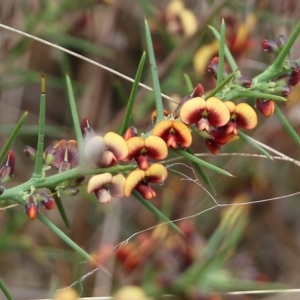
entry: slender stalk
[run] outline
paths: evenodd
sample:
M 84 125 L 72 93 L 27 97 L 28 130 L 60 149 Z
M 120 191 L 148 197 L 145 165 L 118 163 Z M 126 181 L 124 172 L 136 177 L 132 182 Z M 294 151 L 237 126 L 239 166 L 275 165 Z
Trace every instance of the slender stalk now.
M 69 103 L 72 117 L 74 129 L 75 130 L 76 140 L 77 140 L 79 149 L 82 149 L 79 151 L 82 151 L 83 147 L 83 137 L 81 132 L 80 121 L 77 109 L 76 102 L 74 95 L 74 94 L 71 81 L 69 76 L 67 74 L 66 76 L 66 80 L 68 95 Z
M 225 26 L 224 19 L 222 19 L 220 34 L 219 47 L 218 67 L 217 72 L 217 86 L 223 81 L 224 73 L 224 59 L 225 45 L 226 47 L 225 40 Z
M 60 238 L 74 250 L 81 255 L 86 259 L 91 262 L 95 263 L 94 259 L 85 251 L 79 246 L 55 225 L 48 219 L 42 214 L 40 212 L 38 215 L 38 219 L 45 225 L 56 235 Z
M 8 289 L 2 280 L 0 278 L 0 289 L 1 289 L 3 293 L 6 297 L 8 300 L 13 300 L 13 298 Z
M 133 106 L 137 92 L 143 69 L 146 57 L 146 53 L 144 52 L 141 58 L 137 71 L 135 78 L 135 79 L 131 92 L 127 105 L 125 114 L 122 125 L 120 130 L 120 134 L 123 135 L 128 127 L 129 127 Z
M 184 234 L 173 222 L 158 209 L 150 202 L 149 201 L 144 199 L 135 189 L 132 193 L 132 194 L 136 199 L 153 213 L 160 221 L 165 222 L 166 222 L 169 227 L 174 230 L 180 234 L 184 236 Z
M 45 81 L 44 75 L 42 73 L 41 82 L 41 90 L 40 103 L 39 120 L 39 124 L 37 150 L 35 164 L 34 172 L 32 176 L 34 178 L 41 178 L 43 175 L 43 170 L 42 172 L 43 166 L 43 161 L 44 141 L 45 121 L 46 100 L 46 96 L 45 94 L 46 90 Z
M 294 129 L 290 124 L 281 111 L 278 107 L 279 106 L 275 105 L 275 115 L 283 127 L 287 132 L 293 140 L 297 145 L 299 148 L 300 146 L 300 138 L 296 131 Z
M 7 140 L 5 144 L 1 150 L 0 155 L 0 162 L 2 162 L 8 151 L 11 146 L 12 143 L 16 137 L 20 130 L 25 120 L 28 115 L 28 113 L 27 111 L 23 113 L 23 114 L 16 125 L 14 127 L 12 132 Z
M 163 105 L 162 100 L 160 86 L 157 69 L 154 53 L 151 35 L 150 30 L 148 24 L 148 23 L 145 19 L 145 29 L 146 41 L 151 72 L 152 77 L 154 94 L 155 98 L 155 102 L 157 117 L 157 122 L 158 122 L 164 119 Z
M 173 150 L 176 152 L 176 153 L 192 162 L 193 162 L 202 166 L 210 169 L 214 171 L 227 176 L 234 177 L 232 174 L 214 165 L 200 159 L 191 154 L 184 150 L 180 149 Z

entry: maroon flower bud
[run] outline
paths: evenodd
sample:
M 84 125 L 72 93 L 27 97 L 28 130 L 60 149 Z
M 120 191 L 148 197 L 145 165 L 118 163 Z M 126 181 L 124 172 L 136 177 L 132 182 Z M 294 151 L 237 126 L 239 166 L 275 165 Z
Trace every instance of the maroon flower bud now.
M 11 150 L 9 150 L 7 155 L 0 168 L 0 183 L 2 184 L 6 182 L 11 179 L 12 175 L 13 177 L 15 162 L 15 156 L 13 151 Z
M 93 129 L 90 125 L 88 118 L 84 118 L 81 122 L 81 129 L 82 133 L 85 138 L 91 138 L 95 136 L 95 134 Z
M 26 145 L 23 150 L 23 151 L 27 157 L 34 161 L 36 158 L 36 149 L 28 145 Z
M 261 41 L 261 46 L 264 52 L 272 53 L 274 52 L 278 52 L 279 48 L 277 42 L 276 42 L 272 40 L 269 40 L 265 39 Z
M 138 134 L 136 127 L 132 126 L 130 126 L 126 131 L 123 136 L 123 137 L 125 141 L 128 140 L 133 137 L 137 136 Z
M 256 106 L 261 113 L 266 117 L 273 115 L 275 108 L 275 104 L 273 100 L 261 99 L 257 99 L 256 102 Z
M 55 208 L 56 204 L 53 198 L 48 195 L 48 194 L 44 192 L 40 192 L 40 193 L 35 194 L 37 201 L 39 201 L 47 210 L 51 210 L 51 209 Z
M 191 98 L 200 97 L 202 96 L 204 92 L 204 88 L 203 87 L 201 84 L 197 84 L 194 89 L 191 93 L 190 96 Z
M 239 77 L 234 79 L 234 83 L 246 88 L 250 88 L 252 84 L 252 79 L 244 76 Z
M 211 72 L 216 79 L 218 66 L 219 59 L 218 57 L 214 57 L 210 62 L 208 65 L 208 66 L 207 70 L 210 74 Z
M 297 84 L 300 80 L 300 67 L 297 61 L 293 60 L 292 62 L 291 60 L 291 66 L 292 72 L 289 77 L 288 84 L 293 86 Z
M 27 200 L 27 201 L 25 205 L 25 209 L 26 213 L 31 220 L 35 219 L 37 217 L 39 210 L 35 196 L 31 195 L 30 195 Z

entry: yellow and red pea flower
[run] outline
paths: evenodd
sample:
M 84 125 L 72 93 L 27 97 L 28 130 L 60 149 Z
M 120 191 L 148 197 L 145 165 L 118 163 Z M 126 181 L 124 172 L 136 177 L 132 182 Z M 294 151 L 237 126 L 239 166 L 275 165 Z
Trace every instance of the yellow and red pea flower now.
M 110 202 L 112 196 L 115 197 L 120 198 L 124 196 L 124 189 L 126 180 L 124 176 L 122 174 L 118 174 L 114 176 L 110 173 L 103 173 L 94 176 L 90 178 L 87 188 L 87 192 L 90 193 L 94 192 L 97 198 L 100 203 L 106 203 Z
M 180 115 L 181 121 L 187 124 L 196 124 L 199 131 L 205 130 L 210 133 L 210 126 L 218 127 L 223 126 L 228 123 L 230 118 L 230 114 L 228 109 L 226 105 L 219 99 L 215 97 L 211 97 L 206 100 L 200 97 L 197 97 L 185 102 L 180 111 Z
M 134 158 L 138 165 L 141 170 L 147 170 L 149 167 L 149 158 L 160 160 L 166 158 L 168 154 L 168 149 L 166 144 L 164 140 L 158 136 L 152 135 L 145 138 L 135 136 L 131 138 L 126 141 L 128 149 L 128 155 L 122 160 L 127 162 Z
M 128 149 L 127 144 L 123 137 L 113 132 L 107 132 L 103 137 L 99 136 L 95 136 L 88 140 L 86 144 L 85 151 L 85 156 L 88 162 L 89 162 L 93 165 L 100 167 L 108 167 L 116 165 L 118 161 L 124 159 L 128 154 Z
M 192 136 L 189 128 L 183 123 L 179 121 L 168 119 L 169 120 L 164 120 L 155 125 L 155 126 L 152 133 L 154 136 L 158 136 L 162 138 L 166 143 L 167 146 L 176 149 L 179 147 L 184 149 L 190 146 L 192 142 Z
M 236 136 L 238 133 L 238 128 L 249 130 L 253 129 L 257 124 L 258 120 L 257 119 L 257 115 L 253 108 L 251 106 L 246 103 L 240 103 L 236 105 L 236 104 L 231 101 L 227 101 L 223 103 L 227 106 L 227 107 L 230 113 L 230 119 L 226 126 L 226 132 L 227 134 L 231 132 L 235 134 Z
M 126 180 L 124 191 L 125 197 L 129 197 L 133 190 L 136 189 L 145 199 L 149 200 L 156 196 L 155 191 L 150 187 L 148 183 L 161 183 L 167 178 L 168 174 L 167 169 L 162 165 L 157 163 L 153 163 L 147 170 L 140 170 L 140 169 L 132 171 L 128 176 Z

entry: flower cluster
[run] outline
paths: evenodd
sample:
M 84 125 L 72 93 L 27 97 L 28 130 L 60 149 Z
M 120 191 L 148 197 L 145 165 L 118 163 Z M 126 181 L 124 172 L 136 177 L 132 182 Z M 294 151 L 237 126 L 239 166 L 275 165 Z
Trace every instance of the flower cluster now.
M 144 198 L 149 200 L 156 195 L 154 191 L 149 185 L 150 182 L 157 183 L 163 182 L 167 176 L 167 169 L 162 165 L 157 163 L 151 164 L 148 158 L 162 160 L 168 155 L 168 149 L 166 144 L 162 138 L 153 135 L 146 137 L 137 137 L 137 131 L 134 127 L 130 127 L 126 132 L 123 137 L 113 132 L 106 133 L 103 137 L 96 135 L 90 126 L 88 120 L 84 119 L 81 124 L 83 134 L 86 141 L 84 153 L 86 161 L 96 167 L 105 168 L 111 167 L 122 161 L 127 162 L 133 159 L 137 162 L 138 169 L 134 170 L 125 176 L 121 173 L 114 175 L 106 172 L 93 176 L 89 181 L 87 189 L 88 193 L 94 193 L 100 203 L 106 203 L 111 200 L 111 196 L 116 197 L 129 197 L 134 189 L 138 191 Z

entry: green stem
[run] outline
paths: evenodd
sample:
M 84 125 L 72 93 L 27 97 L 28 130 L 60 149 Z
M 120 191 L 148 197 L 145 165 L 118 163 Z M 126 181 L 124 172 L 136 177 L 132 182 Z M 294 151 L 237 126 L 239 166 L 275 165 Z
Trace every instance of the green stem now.
M 160 86 L 157 69 L 154 53 L 153 47 L 150 30 L 148 24 L 148 23 L 145 19 L 145 31 L 148 54 L 150 65 L 153 84 L 154 95 L 155 97 L 155 102 L 157 117 L 157 122 L 158 122 L 164 119 L 164 115 L 162 99 L 161 94 Z
M 86 259 L 91 262 L 95 262 L 93 258 L 85 251 L 79 246 L 71 239 L 64 233 L 55 225 L 48 219 L 43 215 L 40 212 L 38 215 L 38 219 L 45 225 L 56 235 L 60 238 L 74 250 L 81 255 Z
M 23 114 L 16 125 L 14 127 L 12 132 L 7 140 L 5 144 L 1 150 L 0 155 L 0 163 L 2 162 L 8 151 L 11 146 L 12 143 L 19 132 L 25 120 L 28 115 L 28 113 L 27 111 L 23 113 Z
M 264 155 L 265 155 L 269 158 L 272 159 L 271 155 L 263 148 L 259 145 L 251 138 L 240 130 L 238 132 L 239 137 L 243 140 L 248 143 L 253 147 L 258 150 L 258 151 Z
M 296 131 L 294 129 L 290 124 L 281 111 L 278 107 L 279 106 L 275 105 L 275 115 L 283 127 L 294 141 L 297 145 L 299 148 L 300 146 L 300 138 Z
M 132 112 L 134 101 L 136 96 L 140 81 L 144 65 L 146 57 L 146 53 L 144 52 L 142 56 L 138 67 L 133 86 L 131 92 L 126 109 L 125 115 L 123 121 L 120 132 L 121 135 L 123 135 L 129 126 Z
M 0 278 L 0 289 L 1 289 L 3 293 L 6 297 L 8 300 L 13 300 L 13 298 L 8 289 L 2 280 Z
M 13 199 L 20 203 L 23 203 L 21 195 L 25 191 L 30 191 L 32 186 L 36 188 L 48 188 L 50 189 L 58 185 L 58 184 L 67 180 L 76 178 L 87 175 L 93 175 L 107 172 L 112 173 L 126 172 L 127 171 L 133 170 L 137 167 L 134 165 L 129 165 L 125 166 L 117 166 L 108 168 L 88 169 L 82 169 L 79 167 L 72 169 L 68 171 L 53 175 L 48 177 L 32 178 L 26 182 L 10 189 L 6 189 L 2 195 L 0 195 L 0 201 L 8 200 L 9 199 Z
M 224 53 L 227 60 L 231 68 L 232 72 L 235 72 L 236 70 L 236 77 L 237 77 L 241 76 L 240 72 L 239 71 L 238 72 L 239 68 L 232 55 L 227 46 L 224 43 Z M 213 27 L 212 26 L 208 26 L 212 31 L 217 40 L 220 42 L 220 35 L 217 30 Z
M 39 121 L 38 140 L 36 157 L 35 164 L 34 172 L 32 176 L 34 178 L 41 178 L 43 175 L 43 170 L 42 172 L 43 166 L 43 161 L 44 141 L 45 120 L 46 101 L 45 88 L 45 79 L 43 75 L 42 74 L 41 83 L 41 91 L 40 102 Z
M 210 169 L 214 171 L 227 176 L 233 177 L 235 176 L 226 171 L 211 164 L 206 162 L 191 154 L 184 150 L 180 149 L 176 149 L 175 152 L 185 158 L 192 162 L 193 162 L 202 166 Z
M 217 86 L 223 81 L 224 73 L 224 53 L 226 44 L 225 43 L 225 26 L 224 19 L 222 19 L 220 34 L 219 47 L 218 67 L 217 72 Z
M 217 94 L 217 93 L 223 89 L 223 87 L 227 85 L 236 75 L 236 71 L 232 73 L 223 80 L 220 84 L 216 86 L 216 88 L 211 91 L 207 94 L 205 95 L 205 99 L 209 99 L 208 98 L 213 96 Z M 223 96 L 222 99 L 223 101 Z M 227 94 L 226 95 L 227 97 Z
M 80 121 L 76 105 L 76 101 L 74 95 L 71 81 L 69 76 L 67 74 L 66 76 L 66 80 L 68 95 L 69 103 L 72 117 L 74 129 L 75 130 L 76 140 L 77 140 L 79 149 L 82 151 L 83 147 L 83 138 L 81 130 Z
M 184 233 L 168 218 L 149 201 L 144 199 L 136 190 L 133 190 L 132 194 L 136 199 L 153 213 L 160 221 L 165 222 L 166 222 L 169 227 L 174 230 L 180 234 L 184 236 Z

